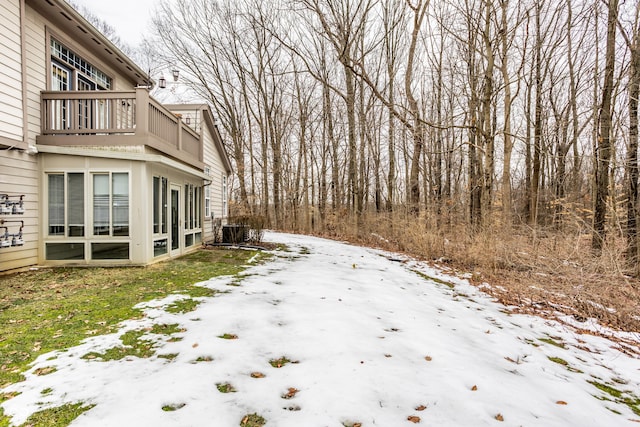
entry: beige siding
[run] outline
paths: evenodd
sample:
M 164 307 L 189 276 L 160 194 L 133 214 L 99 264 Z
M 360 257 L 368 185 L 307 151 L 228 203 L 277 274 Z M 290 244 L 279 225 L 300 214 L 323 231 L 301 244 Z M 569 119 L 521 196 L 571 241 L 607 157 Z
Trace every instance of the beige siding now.
M 224 224 L 226 221 L 226 214 L 223 214 L 223 178 L 226 174 L 221 155 L 218 151 L 214 142 L 212 134 L 213 130 L 209 128 L 205 120 L 200 106 L 194 109 L 192 105 L 185 105 L 183 109 L 176 105 L 170 106 L 172 112 L 182 115 L 184 121 L 188 116 L 191 120 L 191 127 L 198 132 L 202 133 L 203 149 L 203 161 L 208 168 L 211 177 L 210 192 L 210 213 L 215 218 L 222 218 Z M 205 241 L 212 238 L 212 230 L 211 217 L 204 218 L 203 227 Z M 227 190 L 229 187 L 229 182 L 227 179 Z
M 38 170 L 36 157 L 17 150 L 0 151 L 0 194 L 25 195 L 24 201 L 25 215 L 0 215 L 0 219 L 11 221 L 24 221 L 23 238 L 25 242 L 24 246 L 20 247 L 0 248 L 0 271 L 30 266 L 38 263 L 38 242 L 39 238 L 38 225 L 39 206 L 38 201 Z M 5 223 L 9 228 L 9 233 L 17 233 L 20 227 L 20 223 L 12 222 Z M 14 196 L 11 200 L 17 200 Z M 0 233 L 4 234 L 3 228 Z
M 112 78 L 115 90 L 130 90 L 135 87 L 126 76 L 104 64 L 114 64 L 96 50 L 88 38 L 85 43 L 76 37 L 68 35 L 37 12 L 28 4 L 24 5 L 24 16 L 20 16 L 22 0 L 0 0 L 0 115 L 0 141 L 5 145 L 15 141 L 34 145 L 41 130 L 41 91 L 46 90 L 50 71 L 49 36 L 54 37 Z M 44 243 L 57 240 L 47 235 L 46 193 L 41 186 L 46 184 L 45 173 L 54 169 L 65 170 L 74 169 L 87 171 L 123 169 L 130 172 L 131 186 L 131 200 L 136 202 L 131 211 L 132 236 L 128 240 L 133 241 L 131 263 L 143 264 L 148 262 L 153 250 L 146 242 L 152 243 L 151 234 L 145 226 L 150 216 L 148 199 L 151 195 L 146 163 L 140 162 L 39 154 L 32 154 L 19 150 L 0 150 L 0 194 L 24 195 L 25 215 L 0 215 L 0 219 L 5 221 L 11 235 L 19 231 L 21 223 L 16 221 L 24 221 L 23 236 L 25 243 L 22 247 L 0 248 L 0 271 L 31 266 L 44 261 Z M 197 180 L 191 177 L 194 184 L 198 184 Z M 26 85 L 26 100 L 23 89 Z
M 220 154 L 216 148 L 212 136 L 208 127 L 205 125 L 202 126 L 204 149 L 204 163 L 210 168 L 211 182 L 210 186 L 211 208 L 211 213 L 214 218 L 222 218 L 223 222 L 226 222 L 226 215 L 223 214 L 223 176 L 226 175 Z M 205 235 L 205 240 L 212 238 L 212 230 L 211 217 L 205 219 L 204 223 Z M 227 180 L 227 188 L 230 186 Z
M 3 0 L 0 4 L 0 65 L 0 83 L 0 137 L 18 141 L 23 141 L 22 81 L 22 64 L 20 38 L 20 0 Z
M 35 138 L 40 132 L 41 123 L 40 114 L 40 91 L 46 89 L 47 69 L 45 26 L 45 22 L 41 16 L 27 5 L 26 16 L 26 21 L 25 38 L 27 58 L 27 103 L 28 125 L 28 140 L 29 144 L 35 144 Z

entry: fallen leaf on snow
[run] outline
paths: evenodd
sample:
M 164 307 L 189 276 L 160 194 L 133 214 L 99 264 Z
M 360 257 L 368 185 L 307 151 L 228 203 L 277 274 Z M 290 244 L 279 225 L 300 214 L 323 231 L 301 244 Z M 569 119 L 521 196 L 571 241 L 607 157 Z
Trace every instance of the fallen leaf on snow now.
M 504 421 L 504 417 L 500 413 L 495 416 L 495 419 L 502 422 Z
M 421 420 L 420 417 L 416 416 L 409 416 L 408 415 L 407 420 L 412 422 L 415 423 L 420 423 Z
M 420 405 L 415 408 L 416 411 L 425 411 L 423 410 L 427 409 L 427 407 L 423 405 Z
M 477 385 L 475 385 L 470 389 L 473 391 L 477 391 L 478 389 Z
M 556 404 L 561 405 L 567 405 L 567 402 L 565 401 L 560 400 L 556 402 Z
M 294 397 L 299 391 L 299 390 L 293 387 L 289 387 L 287 393 L 281 396 L 284 399 L 290 399 Z

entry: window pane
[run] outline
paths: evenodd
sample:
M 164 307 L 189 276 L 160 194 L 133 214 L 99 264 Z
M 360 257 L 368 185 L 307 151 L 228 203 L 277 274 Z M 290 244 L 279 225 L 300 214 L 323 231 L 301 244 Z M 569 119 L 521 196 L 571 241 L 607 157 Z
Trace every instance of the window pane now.
M 154 241 L 154 257 L 156 257 L 167 253 L 168 249 L 168 243 L 167 239 L 164 239 L 160 240 Z
M 189 229 L 188 224 L 189 210 L 188 185 L 189 184 L 185 185 L 184 198 L 184 229 L 187 230 Z
M 159 233 L 160 228 L 159 227 L 159 222 L 160 212 L 161 208 L 159 204 L 160 202 L 160 178 L 155 176 L 153 178 L 153 234 Z
M 204 211 L 205 218 L 209 218 L 210 216 L 210 185 L 208 185 L 204 187 L 204 199 L 205 213 Z
M 194 189 L 193 185 L 189 185 L 189 202 L 190 206 L 189 219 L 189 229 L 193 229 L 194 227 L 194 214 L 195 216 L 194 207 Z
M 222 216 L 225 217 L 227 216 L 227 177 L 223 175 L 222 196 Z
M 129 243 L 92 243 L 91 248 L 91 256 L 93 260 L 110 259 L 129 259 Z
M 94 235 L 109 235 L 109 174 L 97 174 L 93 176 L 93 209 Z
M 128 173 L 112 173 L 113 187 L 113 236 L 129 236 L 129 194 Z
M 201 187 L 195 187 L 194 191 L 195 191 L 194 197 L 195 201 L 194 200 L 195 206 L 195 228 L 200 228 L 201 226 L 201 212 L 202 208 L 201 203 Z
M 46 260 L 84 260 L 84 243 L 46 243 Z
M 48 208 L 49 224 L 49 235 L 64 235 L 64 174 L 50 174 L 48 177 L 48 188 L 49 204 Z
M 162 181 L 162 191 L 161 195 L 162 199 L 161 220 L 162 228 L 161 226 L 161 231 L 163 234 L 167 233 L 167 211 L 168 205 L 167 207 L 168 187 L 168 180 L 163 177 L 161 181 Z
M 76 237 L 80 237 L 84 236 L 84 173 L 69 173 L 67 176 L 68 183 L 67 192 L 67 214 L 68 236 Z

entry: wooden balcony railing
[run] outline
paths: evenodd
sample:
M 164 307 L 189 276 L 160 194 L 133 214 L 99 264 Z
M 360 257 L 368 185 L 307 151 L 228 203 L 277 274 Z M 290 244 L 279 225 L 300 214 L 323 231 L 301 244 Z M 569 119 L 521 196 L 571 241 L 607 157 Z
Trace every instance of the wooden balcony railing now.
M 141 88 L 130 91 L 47 91 L 41 93 L 42 109 L 41 135 L 37 143 L 47 145 L 72 146 L 111 145 L 115 146 L 130 145 L 145 145 L 193 164 L 203 162 L 203 153 L 199 134 L 183 123 L 182 120 L 150 96 L 147 89 Z

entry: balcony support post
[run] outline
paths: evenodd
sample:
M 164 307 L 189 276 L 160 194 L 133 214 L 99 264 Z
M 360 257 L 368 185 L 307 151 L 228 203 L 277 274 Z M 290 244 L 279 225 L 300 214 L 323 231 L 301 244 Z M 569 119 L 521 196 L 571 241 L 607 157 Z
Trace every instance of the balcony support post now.
M 145 136 L 148 134 L 149 126 L 149 96 L 148 89 L 143 87 L 139 88 L 136 88 L 135 113 L 135 132 L 136 136 Z

